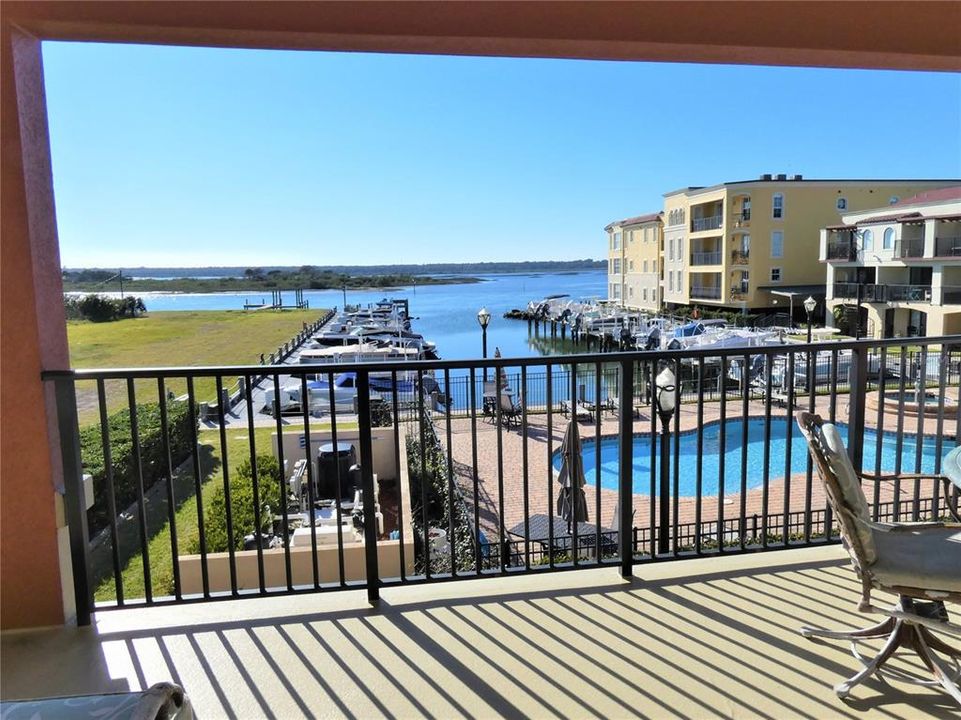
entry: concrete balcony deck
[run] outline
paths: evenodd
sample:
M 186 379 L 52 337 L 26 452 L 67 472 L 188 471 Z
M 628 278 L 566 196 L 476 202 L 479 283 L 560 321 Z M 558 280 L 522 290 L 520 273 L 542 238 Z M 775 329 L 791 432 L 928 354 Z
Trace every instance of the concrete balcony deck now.
M 643 565 L 628 583 L 610 568 L 384 590 L 379 609 L 371 609 L 360 591 L 101 613 L 89 629 L 63 628 L 2 636 L 3 699 L 138 689 L 169 678 L 184 685 L 200 717 L 584 717 L 863 717 L 868 713 L 892 719 L 945 716 L 958 712 L 946 695 L 934 689 L 866 682 L 847 703 L 836 698 L 831 685 L 854 672 L 854 660 L 843 643 L 807 641 L 796 632 L 801 624 L 838 627 L 867 625 L 870 619 L 855 612 L 859 586 L 840 546 Z

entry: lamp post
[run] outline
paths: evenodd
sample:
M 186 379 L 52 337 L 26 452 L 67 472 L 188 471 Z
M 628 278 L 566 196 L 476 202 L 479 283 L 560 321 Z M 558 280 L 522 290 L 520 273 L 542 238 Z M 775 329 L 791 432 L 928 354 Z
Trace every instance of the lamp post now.
M 477 319 L 482 331 L 482 355 L 483 359 L 487 359 L 487 328 L 489 324 L 491 316 L 490 312 L 484 306 L 477 314 Z M 484 382 L 487 380 L 487 369 L 485 365 L 483 373 Z
M 669 440 L 669 424 L 675 408 L 676 377 L 669 367 L 665 366 L 655 378 L 655 400 L 661 424 L 660 484 L 659 489 L 659 516 L 658 553 L 665 554 L 669 552 L 669 534 L 668 530 L 670 522 L 669 506 L 670 498 L 669 462 L 670 455 Z
M 812 341 L 812 315 L 818 303 L 810 296 L 803 302 L 803 305 L 807 315 L 807 341 L 809 345 Z
M 816 355 L 809 351 L 807 357 L 807 383 L 813 411 L 815 385 L 815 371 Z M 818 303 L 810 296 L 802 302 L 807 315 L 807 344 L 811 345 L 813 332 L 812 327 L 812 315 Z

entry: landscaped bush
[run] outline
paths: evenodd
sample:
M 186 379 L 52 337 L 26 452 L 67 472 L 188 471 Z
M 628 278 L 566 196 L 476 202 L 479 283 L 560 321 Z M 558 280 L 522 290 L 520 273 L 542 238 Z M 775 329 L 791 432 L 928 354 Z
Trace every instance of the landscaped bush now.
M 229 482 L 231 515 L 233 534 L 233 549 L 243 550 L 244 536 L 256 532 L 256 523 L 251 464 L 247 459 L 235 469 L 231 469 Z M 261 523 L 260 532 L 270 532 L 273 516 L 280 510 L 280 487 L 282 476 L 279 464 L 272 455 L 262 454 L 256 458 Z M 207 552 L 225 552 L 230 548 L 226 520 L 226 499 L 222 483 L 215 492 L 211 501 L 204 509 L 204 527 Z M 188 554 L 196 554 L 200 552 L 199 539 L 186 549 Z
M 137 470 L 134 463 L 129 410 L 125 409 L 108 416 L 109 441 L 117 513 L 122 512 L 137 499 Z M 81 458 L 84 472 L 93 476 L 95 503 L 88 513 L 88 521 L 92 534 L 107 526 L 110 521 L 107 497 L 107 480 L 102 445 L 101 427 L 98 423 L 84 428 L 80 432 Z M 144 491 L 167 475 L 167 461 L 164 450 L 159 403 L 142 403 L 137 406 L 137 417 Z M 167 407 L 171 465 L 175 468 L 190 455 L 193 437 L 187 402 L 168 402 Z
M 142 298 L 130 296 L 123 298 L 110 298 L 96 294 L 88 294 L 80 296 L 65 296 L 64 301 L 65 312 L 67 320 L 86 320 L 94 322 L 107 322 L 127 318 L 136 317 L 147 310 Z
M 424 456 L 422 465 L 421 444 L 418 437 L 411 435 L 407 437 L 408 472 L 410 484 L 411 510 L 411 521 L 415 543 L 415 571 L 424 573 L 425 563 L 422 488 L 422 477 L 426 477 L 426 511 L 428 526 L 450 530 L 452 511 L 454 536 L 448 539 L 457 560 L 457 570 L 474 570 L 475 554 L 475 541 L 472 531 L 472 522 L 454 484 L 455 496 L 451 503 L 448 481 L 448 461 L 434 430 L 430 427 L 425 433 Z M 431 573 L 451 572 L 451 556 L 432 553 L 430 557 Z M 422 475 L 422 467 L 426 470 L 426 475 Z

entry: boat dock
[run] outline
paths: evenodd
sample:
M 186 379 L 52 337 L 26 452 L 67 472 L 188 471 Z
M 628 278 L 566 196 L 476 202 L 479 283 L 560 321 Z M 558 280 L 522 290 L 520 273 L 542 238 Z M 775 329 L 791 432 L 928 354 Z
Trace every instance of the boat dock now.
M 304 298 L 304 289 L 294 289 L 294 304 L 285 304 L 283 297 L 284 291 L 280 290 L 271 290 L 271 300 L 268 304 L 266 297 L 262 297 L 260 303 L 251 303 L 247 297 L 243 307 L 244 310 L 259 310 L 272 309 L 276 310 L 291 309 L 309 309 L 309 301 Z

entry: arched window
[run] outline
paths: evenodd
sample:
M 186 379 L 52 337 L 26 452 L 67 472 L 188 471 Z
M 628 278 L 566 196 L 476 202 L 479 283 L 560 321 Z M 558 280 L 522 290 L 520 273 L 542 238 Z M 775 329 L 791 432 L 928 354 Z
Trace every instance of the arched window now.
M 873 250 L 873 232 L 868 229 L 863 231 L 862 240 L 862 248 L 864 252 L 869 252 Z
M 894 228 L 888 228 L 884 231 L 883 238 L 883 249 L 892 249 L 894 246 Z

